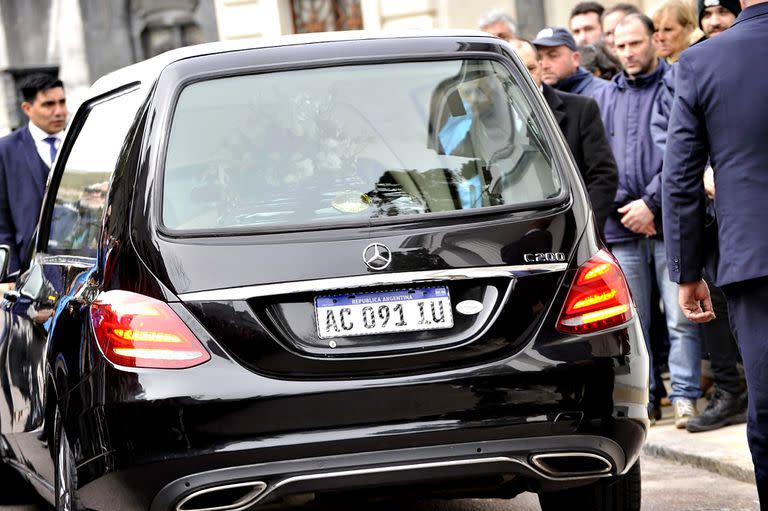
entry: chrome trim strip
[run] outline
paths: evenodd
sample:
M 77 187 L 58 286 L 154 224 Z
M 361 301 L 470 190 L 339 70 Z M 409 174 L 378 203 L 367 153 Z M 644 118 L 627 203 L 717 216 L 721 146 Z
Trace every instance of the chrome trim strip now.
M 179 502 L 176 506 L 176 511 L 237 511 L 244 510 L 253 505 L 256 500 L 264 491 L 267 487 L 266 483 L 259 481 L 251 481 L 253 482 L 239 483 L 212 487 L 192 493 Z M 197 497 L 208 493 L 249 486 L 254 487 L 251 491 L 233 503 L 220 506 L 203 508 L 183 508 L 184 504 Z
M 561 452 L 559 453 L 544 453 L 531 456 L 531 463 L 541 471 L 553 477 L 564 478 L 575 476 L 602 475 L 610 473 L 613 467 L 612 463 L 604 457 L 598 454 L 582 452 Z M 544 460 L 547 458 L 569 458 L 567 457 L 582 458 L 589 458 L 596 459 L 606 464 L 606 468 L 596 471 L 589 471 L 569 472 L 553 470 L 554 467 L 549 466 Z
M 9 465 L 23 476 L 35 481 L 29 481 L 30 485 L 34 486 L 35 484 L 39 484 L 44 489 L 49 492 L 51 496 L 55 499 L 55 487 L 35 472 L 31 471 L 28 467 L 10 459 L 5 458 L 2 463 Z
M 345 477 L 402 471 L 420 470 L 443 467 L 461 466 L 491 463 L 510 463 L 522 466 L 530 470 L 544 479 L 556 481 L 569 480 L 589 479 L 611 475 L 607 473 L 592 473 L 586 474 L 555 476 L 524 461 L 511 457 L 501 456 L 487 458 L 456 460 L 405 465 L 398 465 L 349 470 L 336 472 L 308 474 L 295 476 L 280 480 L 259 496 L 252 504 L 257 504 L 280 488 L 293 483 L 321 479 Z M 608 461 L 604 458 L 593 454 L 606 462 Z
M 547 263 L 543 264 L 479 267 L 460 269 L 439 270 L 376 274 L 269 284 L 228 288 L 179 294 L 179 298 L 184 302 L 207 301 L 245 300 L 252 298 L 306 292 L 315 292 L 387 285 L 405 285 L 452 280 L 459 280 L 500 277 L 514 279 L 530 275 L 566 271 L 568 263 Z
M 508 457 L 492 457 L 490 458 L 457 460 L 437 462 L 431 462 L 407 465 L 398 465 L 349 470 L 336 472 L 308 474 L 290 477 L 279 481 L 270 487 L 268 491 L 259 496 L 255 503 L 260 502 L 276 490 L 282 487 L 293 483 L 320 479 L 346 477 L 401 471 L 420 470 L 435 468 L 468 465 L 491 463 L 516 463 L 524 466 L 528 466 L 524 462 Z
M 421 470 L 433 468 L 491 463 L 506 462 L 514 461 L 510 458 L 506 457 L 494 457 L 490 458 L 459 460 L 436 462 L 430 462 L 410 465 L 377 467 L 342 471 L 330 473 L 322 473 L 301 475 L 287 478 L 280 481 L 273 486 L 270 491 L 295 482 L 329 478 L 345 477 L 363 475 L 400 471 Z

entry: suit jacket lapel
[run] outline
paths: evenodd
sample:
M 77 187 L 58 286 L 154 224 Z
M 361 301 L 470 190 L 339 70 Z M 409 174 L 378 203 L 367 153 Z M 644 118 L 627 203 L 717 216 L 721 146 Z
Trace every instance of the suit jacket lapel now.
M 24 155 L 31 171 L 32 177 L 36 185 L 36 190 L 44 190 L 46 184 L 49 168 L 41 158 L 37 150 L 35 142 L 30 133 L 28 127 L 20 128 L 19 149 L 19 153 Z

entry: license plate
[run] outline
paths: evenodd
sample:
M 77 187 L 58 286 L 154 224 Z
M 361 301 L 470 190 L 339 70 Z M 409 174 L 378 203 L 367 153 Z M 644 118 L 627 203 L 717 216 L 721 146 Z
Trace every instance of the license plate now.
M 328 338 L 442 329 L 453 328 L 452 308 L 447 287 L 428 287 L 395 291 L 335 295 L 315 297 L 317 329 L 320 338 Z

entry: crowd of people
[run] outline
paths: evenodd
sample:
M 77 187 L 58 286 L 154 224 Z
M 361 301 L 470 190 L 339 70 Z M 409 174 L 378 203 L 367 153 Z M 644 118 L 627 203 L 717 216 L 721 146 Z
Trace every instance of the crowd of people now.
M 651 359 L 649 418 L 653 421 L 660 419 L 663 399 L 671 401 L 676 427 L 694 433 L 748 421 L 748 434 L 761 499 L 767 507 L 768 461 L 763 454 L 768 448 L 768 385 L 764 382 L 765 318 L 768 267 L 762 264 L 763 235 L 747 235 L 751 228 L 747 214 L 763 215 L 761 204 L 748 202 L 753 194 L 764 193 L 768 157 L 761 133 L 765 133 L 765 80 L 732 101 L 739 111 L 728 111 L 729 94 L 741 94 L 731 87 L 768 66 L 768 2 L 761 0 L 689 0 L 667 0 L 649 17 L 627 2 L 606 7 L 597 2 L 581 2 L 572 10 L 568 27 L 544 27 L 531 42 L 518 37 L 514 20 L 500 12 L 491 13 L 479 22 L 481 29 L 509 41 L 531 74 L 558 121 L 584 179 L 602 236 L 625 272 L 643 327 Z M 668 397 L 661 379 L 662 367 L 668 368 L 670 385 Z M 702 378 L 702 358 L 710 360 L 711 377 Z M 710 399 L 701 414 L 695 403 L 706 393 Z M 731 254 L 743 251 L 754 256 L 755 261 Z M 753 174 L 735 167 L 737 160 Z
M 663 400 L 671 401 L 676 427 L 696 433 L 746 421 L 747 395 L 738 369 L 739 353 L 729 327 L 724 299 L 708 276 L 719 309 L 718 320 L 700 327 L 687 319 L 678 305 L 678 285 L 669 279 L 661 218 L 661 182 L 667 129 L 674 93 L 674 82 L 679 55 L 691 45 L 718 35 L 731 25 L 742 10 L 737 0 L 699 0 L 698 14 L 692 1 L 669 0 L 648 17 L 630 3 L 619 3 L 606 8 L 598 2 L 581 2 L 571 11 L 569 27 L 544 27 L 531 42 L 517 37 L 514 21 L 503 13 L 492 13 L 481 21 L 481 29 L 510 41 L 540 87 L 545 99 L 555 113 L 586 184 L 601 234 L 624 269 L 642 322 L 654 370 L 650 374 L 651 401 L 648 412 L 652 420 L 660 419 Z M 707 408 L 700 414 L 695 403 L 702 394 L 701 355 L 710 360 L 714 383 Z M 668 396 L 661 379 L 662 368 L 669 369 L 670 389 Z

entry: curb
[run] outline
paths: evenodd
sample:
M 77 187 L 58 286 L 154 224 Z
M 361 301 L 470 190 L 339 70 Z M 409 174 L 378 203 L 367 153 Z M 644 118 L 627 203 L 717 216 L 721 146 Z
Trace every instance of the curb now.
M 748 483 L 755 484 L 755 479 L 753 470 L 747 469 L 736 464 L 729 463 L 714 459 L 709 456 L 704 456 L 691 453 L 687 453 L 665 447 L 660 445 L 646 444 L 643 448 L 644 454 L 690 465 L 710 471 L 729 478 Z
M 655 426 L 650 429 L 643 450 L 644 454 L 698 467 L 739 481 L 755 484 L 754 470 L 746 441 L 746 429 L 744 425 L 729 427 L 713 432 L 691 434 L 683 430 L 679 430 L 671 426 Z

